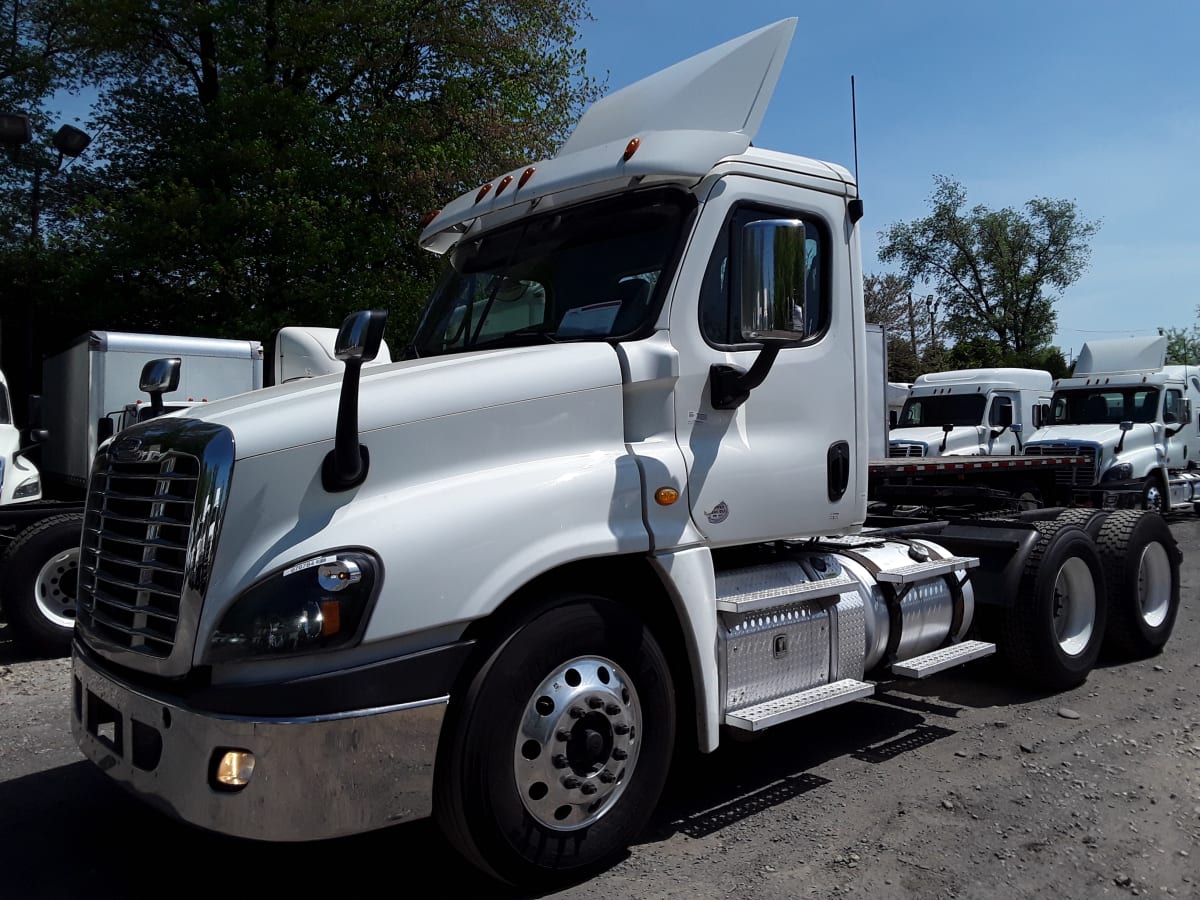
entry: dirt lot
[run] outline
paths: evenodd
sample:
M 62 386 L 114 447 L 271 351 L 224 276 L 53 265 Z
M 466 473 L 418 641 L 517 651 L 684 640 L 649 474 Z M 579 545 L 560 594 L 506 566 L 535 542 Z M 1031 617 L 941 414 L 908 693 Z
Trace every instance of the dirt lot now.
M 1048 697 L 1009 687 L 1002 670 L 988 659 L 921 683 L 894 683 L 876 697 L 777 728 L 753 743 L 733 744 L 677 776 L 654 824 L 622 862 L 594 880 L 557 894 L 567 898 L 864 897 L 974 898 L 1147 896 L 1200 897 L 1200 520 L 1188 516 L 1172 526 L 1184 549 L 1183 604 L 1173 638 L 1161 657 L 1098 668 L 1078 690 Z M 77 754 L 67 728 L 67 661 L 24 661 L 0 626 L 0 898 L 114 897 L 308 896 L 386 881 L 399 893 L 426 895 L 431 881 L 447 896 L 494 896 L 498 892 L 459 863 L 431 825 L 423 821 L 352 839 L 309 845 L 268 845 L 222 839 L 177 824 L 127 798 Z

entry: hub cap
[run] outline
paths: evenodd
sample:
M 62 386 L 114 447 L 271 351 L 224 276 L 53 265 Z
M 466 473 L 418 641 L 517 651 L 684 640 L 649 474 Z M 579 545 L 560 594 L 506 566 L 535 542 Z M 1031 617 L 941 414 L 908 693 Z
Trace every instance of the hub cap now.
M 1157 542 L 1149 543 L 1143 550 L 1139 560 L 1137 583 L 1137 591 L 1140 614 L 1147 625 L 1153 628 L 1162 625 L 1167 616 L 1172 589 L 1171 568 L 1167 552 L 1163 545 Z
M 612 806 L 627 784 L 637 760 L 642 726 L 640 704 L 632 682 L 616 664 L 602 657 L 579 657 L 555 669 L 535 690 L 527 703 L 516 738 L 513 759 L 516 784 L 526 811 L 541 824 L 556 831 L 572 831 L 592 825 Z
M 1057 640 L 1062 651 L 1069 656 L 1076 656 L 1083 652 L 1089 644 L 1094 627 L 1096 611 L 1096 595 L 1091 570 L 1083 559 L 1072 557 L 1064 562 L 1057 573 L 1054 589 L 1053 623 Z
M 1147 488 L 1144 496 L 1146 509 L 1154 511 L 1161 511 L 1162 507 L 1162 495 L 1160 490 L 1156 485 L 1152 485 Z
M 57 554 L 44 564 L 39 571 L 34 587 L 35 601 L 39 611 L 48 620 L 61 627 L 69 629 L 73 627 L 76 616 L 76 591 L 78 576 L 79 548 L 72 548 Z

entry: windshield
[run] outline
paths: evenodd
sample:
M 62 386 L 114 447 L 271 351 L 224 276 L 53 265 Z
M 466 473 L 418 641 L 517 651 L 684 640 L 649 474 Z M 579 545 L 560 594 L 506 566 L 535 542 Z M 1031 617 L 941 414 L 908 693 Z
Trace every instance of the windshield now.
M 1122 388 L 1078 389 L 1055 392 L 1052 402 L 1052 422 L 1057 425 L 1080 424 L 1118 424 L 1124 421 L 1131 421 L 1135 423 L 1153 423 L 1157 417 L 1159 389 L 1155 388 L 1137 387 Z
M 0 384 L 0 425 L 12 424 L 8 393 L 6 385 Z
M 458 245 L 451 254 L 450 264 L 431 299 L 408 356 L 427 356 L 540 341 L 601 340 L 637 332 L 657 307 L 660 277 L 676 253 L 690 197 L 678 191 L 656 190 L 604 200 L 522 221 Z
M 965 394 L 961 395 L 944 395 L 909 398 L 905 403 L 896 428 L 922 427 L 940 427 L 947 424 L 958 426 L 971 426 L 981 424 L 987 397 L 982 394 Z

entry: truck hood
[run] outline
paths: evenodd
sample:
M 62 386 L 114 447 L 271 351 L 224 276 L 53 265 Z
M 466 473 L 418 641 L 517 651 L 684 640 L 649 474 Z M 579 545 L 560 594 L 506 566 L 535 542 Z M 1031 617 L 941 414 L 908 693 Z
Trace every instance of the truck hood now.
M 359 432 L 364 435 L 378 429 L 497 406 L 621 384 L 622 378 L 617 354 L 607 343 L 575 343 L 483 351 L 414 360 L 363 369 L 359 395 Z M 185 417 L 224 425 L 234 431 L 237 459 L 334 439 L 342 377 L 333 374 L 246 393 L 188 410 Z
M 889 444 L 902 443 L 922 443 L 928 446 L 927 456 L 949 455 L 978 454 L 981 437 L 979 426 L 956 426 L 949 434 L 946 440 L 946 447 L 944 451 L 939 451 L 944 433 L 940 427 L 916 427 L 891 430 L 889 434 Z
M 1050 426 L 1039 429 L 1026 441 L 1026 446 L 1050 443 L 1061 443 L 1094 444 L 1107 447 L 1116 445 L 1122 433 L 1118 425 L 1110 424 L 1098 424 L 1094 425 L 1064 425 Z M 1134 425 L 1125 440 L 1125 447 L 1130 446 L 1130 442 L 1148 438 L 1152 433 L 1152 425 L 1139 423 Z

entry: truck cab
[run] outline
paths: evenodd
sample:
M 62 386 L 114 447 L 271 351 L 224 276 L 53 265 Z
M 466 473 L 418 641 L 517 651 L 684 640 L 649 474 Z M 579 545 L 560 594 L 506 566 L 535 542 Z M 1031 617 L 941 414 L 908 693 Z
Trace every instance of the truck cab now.
M 7 381 L 0 371 L 0 505 L 36 501 L 42 497 L 40 474 L 37 468 L 22 452 L 20 431 L 15 424 Z
M 1039 421 L 1040 407 L 1049 401 L 1052 380 L 1049 372 L 1019 368 L 986 368 L 971 370 L 958 370 L 923 374 L 915 380 L 895 425 L 890 432 L 888 454 L 890 458 L 977 455 L 1011 455 L 1023 452 L 1022 435 L 1032 431 Z
M 1200 458 L 1200 367 L 1165 364 L 1167 338 L 1159 336 L 1085 342 L 1070 378 L 1057 379 L 1045 425 L 1031 436 L 1026 448 L 1029 453 L 1077 452 L 1091 459 L 1092 484 L 1113 496 L 1125 495 L 1152 509 L 1187 508 L 1194 502 L 1195 472 Z

